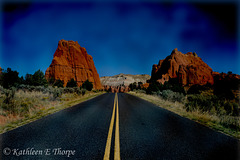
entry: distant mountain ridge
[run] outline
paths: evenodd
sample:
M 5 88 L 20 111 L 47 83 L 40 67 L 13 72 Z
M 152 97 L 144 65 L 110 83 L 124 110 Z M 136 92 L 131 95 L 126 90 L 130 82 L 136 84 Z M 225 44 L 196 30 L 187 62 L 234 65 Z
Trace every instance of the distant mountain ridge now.
M 146 74 L 137 75 L 125 74 L 122 73 L 117 75 L 111 76 L 106 76 L 100 77 L 101 84 L 104 86 L 129 86 L 129 84 L 136 82 L 136 83 L 140 82 L 144 83 L 151 78 L 151 76 Z

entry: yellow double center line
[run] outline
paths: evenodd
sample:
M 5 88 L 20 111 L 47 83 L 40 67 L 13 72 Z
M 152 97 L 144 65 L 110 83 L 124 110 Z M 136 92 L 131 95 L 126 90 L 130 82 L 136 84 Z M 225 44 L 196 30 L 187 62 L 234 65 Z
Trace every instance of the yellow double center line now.
M 118 97 L 116 92 L 114 100 L 114 104 L 112 116 L 109 129 L 107 140 L 105 151 L 104 158 L 104 160 L 108 160 L 110 159 L 110 155 L 111 143 L 113 127 L 115 119 L 115 113 L 116 115 L 115 135 L 115 139 L 114 154 L 114 160 L 120 160 L 120 148 L 119 131 L 119 119 L 118 102 Z

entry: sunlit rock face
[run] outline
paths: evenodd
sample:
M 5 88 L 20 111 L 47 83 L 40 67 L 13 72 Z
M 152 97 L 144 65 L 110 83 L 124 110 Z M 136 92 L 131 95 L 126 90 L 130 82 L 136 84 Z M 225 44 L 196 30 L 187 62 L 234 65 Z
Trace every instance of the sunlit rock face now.
M 61 40 L 58 42 L 58 46 L 57 49 L 54 54 L 54 57 L 51 64 L 47 70 L 46 69 L 45 75 L 46 79 L 54 78 L 55 80 L 59 79 L 64 81 L 64 86 L 66 86 L 67 82 L 73 78 L 77 82 L 78 86 L 81 86 L 83 82 L 84 82 L 88 79 L 89 81 L 93 83 L 93 88 L 96 89 L 102 89 L 99 76 L 95 67 L 92 56 L 88 54 L 87 53 L 86 49 L 80 46 L 76 40 L 76 42 L 72 41 Z
M 161 83 L 163 83 L 171 78 L 177 78 L 181 84 L 190 86 L 196 84 L 203 85 L 208 84 L 206 83 L 212 84 L 214 83 L 213 72 L 211 68 L 204 62 L 202 60 L 200 57 L 198 57 L 196 53 L 189 52 L 185 54 L 182 53 L 176 49 L 174 49 L 171 54 L 171 55 L 167 56 L 164 60 L 160 60 L 158 64 L 154 64 L 152 68 L 151 79 L 151 81 L 157 81 Z

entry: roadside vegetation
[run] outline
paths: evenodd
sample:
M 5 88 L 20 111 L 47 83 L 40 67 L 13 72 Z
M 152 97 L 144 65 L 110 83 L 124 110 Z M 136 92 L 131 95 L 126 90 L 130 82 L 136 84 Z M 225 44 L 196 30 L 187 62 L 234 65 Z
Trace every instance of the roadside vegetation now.
M 213 86 L 208 84 L 203 86 L 199 85 L 194 85 L 190 87 L 185 87 L 185 88 L 174 79 L 172 79 L 162 84 L 156 82 L 150 84 L 148 88 L 142 88 L 137 85 L 130 90 L 133 90 L 129 93 L 151 102 L 161 107 L 171 111 L 182 116 L 190 119 L 200 123 L 209 127 L 213 129 L 224 133 L 234 137 L 240 139 L 240 116 L 239 93 L 239 89 L 240 83 L 239 81 L 231 82 L 231 83 L 223 80 L 216 83 Z M 135 86 L 132 83 L 131 86 Z
M 63 81 L 59 80 L 50 79 L 49 81 L 46 80 L 42 71 L 38 70 L 33 75 L 29 74 L 26 75 L 25 78 L 18 76 L 18 71 L 13 71 L 9 68 L 0 74 L 0 133 L 2 133 L 20 126 L 33 121 L 50 114 L 74 105 L 89 99 L 97 96 L 103 93 L 103 91 L 93 90 L 93 84 L 87 80 L 83 84 L 81 87 L 77 87 L 77 82 L 72 79 L 67 83 L 67 87 L 63 87 L 64 85 Z

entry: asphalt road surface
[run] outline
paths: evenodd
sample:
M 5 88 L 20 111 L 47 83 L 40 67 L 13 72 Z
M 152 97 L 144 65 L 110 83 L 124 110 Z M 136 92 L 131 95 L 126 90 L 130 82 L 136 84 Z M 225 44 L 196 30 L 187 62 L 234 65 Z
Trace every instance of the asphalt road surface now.
M 1 153 L 0 160 L 11 159 L 79 159 L 85 160 L 102 159 L 121 159 L 125 160 L 132 159 L 142 159 L 146 160 L 159 159 L 179 159 L 188 160 L 207 159 L 212 160 L 219 159 L 234 160 L 240 159 L 240 141 L 220 133 L 161 108 L 154 105 L 141 99 L 128 94 L 120 93 L 116 94 L 112 93 L 107 93 L 67 109 L 58 112 L 36 121 L 0 135 L 0 145 Z

